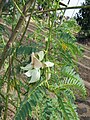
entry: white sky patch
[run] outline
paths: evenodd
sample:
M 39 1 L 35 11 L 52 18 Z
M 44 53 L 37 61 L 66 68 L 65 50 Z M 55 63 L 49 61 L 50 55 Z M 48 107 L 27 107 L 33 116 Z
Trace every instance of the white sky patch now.
M 75 14 L 80 10 L 78 9 L 72 9 L 70 10 L 66 10 L 65 15 L 66 16 L 72 17 L 76 15 Z M 86 1 L 84 0 L 70 0 L 69 6 L 79 6 L 84 2 Z M 68 2 L 68 0 L 60 0 L 64 3 L 67 4 Z

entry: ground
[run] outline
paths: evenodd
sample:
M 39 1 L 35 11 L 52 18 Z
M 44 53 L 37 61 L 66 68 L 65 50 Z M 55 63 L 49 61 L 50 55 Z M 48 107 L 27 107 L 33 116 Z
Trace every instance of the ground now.
M 90 42 L 86 43 L 88 44 L 80 44 L 84 49 L 84 51 L 83 58 L 79 58 L 78 67 L 79 65 L 79 73 L 82 78 L 84 81 L 85 85 L 87 89 L 87 96 L 88 96 L 86 100 L 80 100 L 82 99 L 79 100 L 78 98 L 77 103 L 78 107 L 78 111 L 80 118 L 80 120 L 90 120 Z

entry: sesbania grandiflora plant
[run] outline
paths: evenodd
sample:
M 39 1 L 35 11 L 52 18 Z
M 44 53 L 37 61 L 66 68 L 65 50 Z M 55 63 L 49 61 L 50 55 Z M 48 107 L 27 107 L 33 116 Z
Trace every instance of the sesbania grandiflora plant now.
M 63 21 L 63 16 L 65 11 L 60 11 L 59 15 L 57 11 L 60 7 L 60 0 L 19 0 L 21 1 L 15 0 L 9 0 L 1 7 L 4 8 L 0 12 L 1 16 L 0 23 L 0 102 L 3 104 L 0 104 L 0 119 L 7 120 L 32 120 L 78 120 L 79 118 L 77 112 L 77 108 L 75 104 L 75 95 L 78 94 L 83 97 L 87 96 L 84 84 L 77 71 L 75 61 L 77 60 L 77 56 L 81 53 L 80 49 L 75 43 L 76 41 L 75 36 L 80 29 L 75 20 L 73 19 Z M 3 4 L 3 0 L 1 1 Z M 58 16 L 61 15 L 62 17 Z

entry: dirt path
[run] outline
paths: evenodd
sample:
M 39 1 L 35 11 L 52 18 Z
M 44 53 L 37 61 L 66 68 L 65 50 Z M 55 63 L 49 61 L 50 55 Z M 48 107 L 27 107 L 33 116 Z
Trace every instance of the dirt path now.
M 88 45 L 84 45 L 80 44 L 84 49 L 84 53 L 83 58 L 80 58 L 78 63 L 79 69 L 79 73 L 82 78 L 84 81 L 85 85 L 87 89 L 87 92 L 88 96 L 86 100 L 84 101 L 80 99 L 81 100 L 77 100 L 78 104 L 77 102 L 78 106 L 78 111 L 80 118 L 80 120 L 90 120 L 90 43 L 89 41 Z

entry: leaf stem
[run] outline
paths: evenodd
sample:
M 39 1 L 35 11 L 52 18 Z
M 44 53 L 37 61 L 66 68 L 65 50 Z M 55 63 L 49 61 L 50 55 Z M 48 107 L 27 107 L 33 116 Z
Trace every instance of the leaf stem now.
M 7 89 L 6 97 L 5 104 L 5 109 L 4 120 L 8 119 L 7 118 L 8 105 L 9 96 L 10 84 L 10 80 L 11 70 L 12 58 L 11 60 L 9 55 L 9 63 L 8 72 L 8 76 Z

